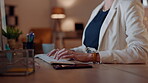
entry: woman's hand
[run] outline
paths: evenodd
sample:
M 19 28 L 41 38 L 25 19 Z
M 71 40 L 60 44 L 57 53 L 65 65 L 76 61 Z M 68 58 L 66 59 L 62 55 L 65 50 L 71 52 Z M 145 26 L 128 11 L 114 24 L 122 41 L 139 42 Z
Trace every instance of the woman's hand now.
M 58 50 L 60 49 L 55 49 L 51 51 L 48 55 L 49 56 L 54 55 L 56 60 L 57 58 L 59 60 L 61 58 L 72 58 L 72 59 L 80 61 L 85 62 L 93 61 L 93 57 L 92 54 L 88 53 L 79 53 L 69 50 L 64 49 Z
M 56 54 L 57 52 L 58 54 L 59 49 L 53 49 L 52 51 L 47 54 L 47 56 L 55 56 Z

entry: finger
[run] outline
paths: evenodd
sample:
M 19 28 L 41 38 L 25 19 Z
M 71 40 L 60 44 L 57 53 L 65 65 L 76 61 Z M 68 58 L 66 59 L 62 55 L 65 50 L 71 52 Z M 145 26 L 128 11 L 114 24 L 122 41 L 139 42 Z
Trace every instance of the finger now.
M 56 51 L 59 49 L 53 49 L 52 51 L 47 54 L 47 56 L 51 56 L 56 53 Z
M 72 55 L 76 53 L 70 50 L 67 50 L 58 55 L 58 60 L 62 57 L 68 55 Z
M 63 54 L 63 52 L 67 54 L 74 54 L 75 52 L 70 50 L 66 50 L 65 48 L 63 49 L 60 51 L 59 51 L 57 55 L 59 55 Z
M 65 48 L 62 48 L 64 49 L 58 50 L 55 54 L 55 55 L 54 59 L 56 59 L 58 55 L 65 51 Z
M 54 56 L 54 60 L 56 58 L 58 51 L 59 53 L 59 48 L 55 53 Z
M 52 56 L 57 50 L 58 49 L 53 49 L 52 51 L 47 54 L 47 56 Z
M 70 58 L 75 59 L 75 55 L 73 54 L 69 55 L 62 56 L 62 58 Z
M 58 55 L 64 52 L 65 51 L 67 50 L 64 48 L 60 50 L 59 51 L 57 54 Z
M 61 57 L 65 55 L 69 55 L 68 52 L 69 51 L 65 51 L 63 52 L 57 56 L 58 61 Z

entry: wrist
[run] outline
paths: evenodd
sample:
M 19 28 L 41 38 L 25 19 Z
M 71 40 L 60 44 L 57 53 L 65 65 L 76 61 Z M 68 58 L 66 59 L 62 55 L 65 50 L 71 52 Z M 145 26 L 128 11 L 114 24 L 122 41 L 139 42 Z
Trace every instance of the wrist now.
M 100 62 L 100 57 L 99 53 L 91 53 L 92 55 L 92 61 L 94 64 Z
M 97 54 L 97 62 L 101 63 L 100 62 L 100 54 L 99 53 L 95 53 Z

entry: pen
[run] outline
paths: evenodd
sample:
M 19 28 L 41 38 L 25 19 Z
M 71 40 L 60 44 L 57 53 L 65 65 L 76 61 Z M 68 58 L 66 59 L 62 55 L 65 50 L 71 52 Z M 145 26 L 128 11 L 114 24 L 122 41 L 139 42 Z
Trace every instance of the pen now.
M 29 34 L 27 34 L 26 37 L 26 42 L 29 42 Z
M 33 42 L 34 40 L 34 33 L 32 32 L 26 35 L 27 42 Z

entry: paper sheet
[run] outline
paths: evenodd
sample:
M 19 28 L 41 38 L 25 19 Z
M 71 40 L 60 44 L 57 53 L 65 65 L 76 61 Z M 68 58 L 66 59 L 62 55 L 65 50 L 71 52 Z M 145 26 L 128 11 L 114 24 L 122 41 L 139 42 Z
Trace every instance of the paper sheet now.
M 50 57 L 46 55 L 48 54 L 38 54 L 34 56 L 37 58 L 39 58 L 50 64 L 55 63 L 69 64 L 75 64 L 75 62 L 69 61 L 68 60 L 70 59 L 58 59 L 60 60 L 54 59 L 54 56 L 50 56 Z

